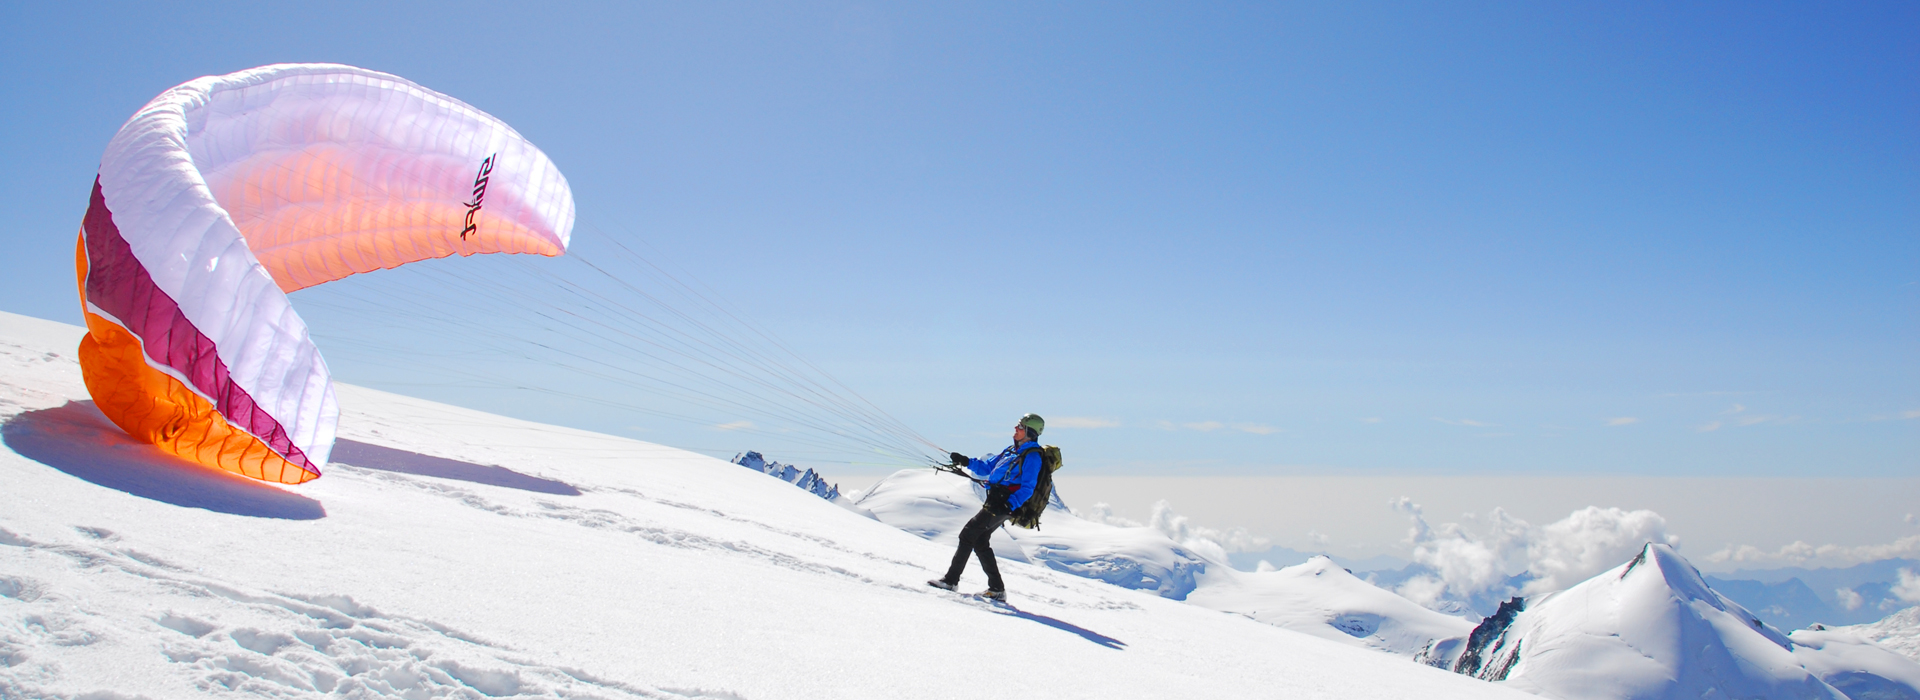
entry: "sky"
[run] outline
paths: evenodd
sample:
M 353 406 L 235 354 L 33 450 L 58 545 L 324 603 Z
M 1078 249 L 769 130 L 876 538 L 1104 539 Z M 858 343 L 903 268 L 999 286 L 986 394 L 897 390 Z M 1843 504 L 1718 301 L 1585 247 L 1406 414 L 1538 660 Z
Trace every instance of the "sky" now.
M 1076 469 L 1095 476 L 1362 476 L 1913 477 L 1920 466 L 1920 59 L 1920 8 L 1906 2 L 1830 5 L 1665 3 L 1602 7 L 1421 3 L 1036 5 L 1032 3 L 331 3 L 321 6 L 207 2 L 87 5 L 10 2 L 0 6 L 0 199 L 8 251 L 0 263 L 0 309 L 76 324 L 71 243 L 105 142 L 133 111 L 162 90 L 193 78 L 278 62 L 341 62 L 397 74 L 497 115 L 545 150 L 570 180 L 580 213 L 575 250 L 595 256 L 609 238 L 631 241 L 707 285 L 794 350 L 944 449 L 994 452 L 1021 413 L 1042 413 Z M 353 278 L 298 294 L 338 380 L 725 455 L 749 448 L 804 463 L 809 454 L 771 437 L 665 422 L 598 404 L 405 378 L 449 366 L 422 338 L 383 346 L 350 296 L 432 283 L 399 271 Z M 533 374 L 508 363 L 462 371 Z

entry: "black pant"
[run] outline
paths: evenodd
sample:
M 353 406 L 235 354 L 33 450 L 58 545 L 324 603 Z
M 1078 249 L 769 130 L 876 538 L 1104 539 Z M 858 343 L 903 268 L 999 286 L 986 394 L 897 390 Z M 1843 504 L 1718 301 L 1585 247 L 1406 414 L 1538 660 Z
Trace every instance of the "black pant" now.
M 990 498 L 988 504 L 965 525 L 959 535 L 959 545 L 944 580 L 957 585 L 966 566 L 970 553 L 976 554 L 987 577 L 989 590 L 1000 591 L 1005 590 L 995 556 L 990 546 L 991 535 L 1011 516 L 1006 510 L 1003 499 L 998 509 Z

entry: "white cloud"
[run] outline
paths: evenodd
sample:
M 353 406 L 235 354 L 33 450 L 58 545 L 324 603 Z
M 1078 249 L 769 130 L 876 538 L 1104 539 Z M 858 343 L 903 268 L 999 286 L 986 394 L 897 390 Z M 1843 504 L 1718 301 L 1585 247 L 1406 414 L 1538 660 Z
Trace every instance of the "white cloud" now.
M 1375 424 L 1382 422 L 1382 419 L 1378 417 L 1366 417 L 1359 420 L 1364 423 Z
M 1538 577 L 1526 585 L 1528 595 L 1561 590 L 1630 560 L 1649 542 L 1678 546 L 1679 538 L 1666 532 L 1665 518 L 1650 510 L 1625 511 L 1618 508 L 1601 508 L 1591 506 L 1538 530 L 1528 545 L 1529 570 Z
M 1448 586 L 1440 579 L 1430 575 L 1423 574 L 1412 578 L 1402 583 L 1395 591 L 1404 597 L 1422 606 L 1432 608 L 1439 603 L 1448 590 Z
M 751 421 L 741 420 L 721 424 L 713 426 L 714 429 L 726 431 L 745 430 L 752 429 L 756 427 Z
M 1453 420 L 1437 417 L 1431 419 L 1445 424 L 1470 427 L 1498 427 L 1498 425 L 1469 419 L 1461 419 Z
M 1747 408 L 1743 405 L 1738 403 L 1734 403 L 1731 408 L 1723 413 L 1726 414 L 1734 414 L 1744 412 Z
M 1696 432 L 1708 432 L 1715 431 L 1724 426 L 1720 421 L 1712 421 L 1696 428 Z
M 1179 423 L 1163 420 L 1159 420 L 1152 425 L 1157 429 L 1170 431 L 1181 430 L 1189 430 L 1203 432 L 1212 432 L 1230 428 L 1234 430 L 1263 435 L 1282 432 L 1282 429 L 1261 424 L 1247 423 L 1237 423 L 1230 425 L 1219 421 L 1213 420 Z
M 1417 577 L 1404 583 L 1399 591 L 1402 595 L 1428 606 L 1450 590 L 1459 595 L 1469 595 L 1492 588 L 1507 578 L 1504 568 L 1507 558 L 1525 539 L 1528 525 L 1496 508 L 1490 515 L 1490 531 L 1484 535 L 1473 533 L 1455 523 L 1445 523 L 1436 528 L 1427 524 L 1421 507 L 1408 497 L 1390 503 L 1395 510 L 1407 514 L 1411 522 L 1408 540 L 1414 547 L 1411 559 L 1434 570 L 1434 575 Z
M 1103 524 L 1119 527 L 1142 527 L 1141 523 L 1114 515 L 1110 504 L 1100 502 L 1084 508 L 1070 507 L 1070 511 L 1076 516 L 1088 521 Z
M 1913 419 L 1920 418 L 1920 410 L 1907 410 L 1909 411 L 1904 411 L 1900 414 L 1902 419 Z
M 1270 572 L 1278 570 L 1273 564 L 1265 560 L 1261 560 L 1256 567 L 1256 572 Z
M 1863 596 L 1851 589 L 1845 588 L 1840 588 L 1835 591 L 1836 601 L 1846 610 L 1851 611 L 1859 609 L 1864 603 Z
M 1047 422 L 1047 427 L 1075 428 L 1092 429 L 1112 428 L 1121 426 L 1119 421 L 1111 419 L 1092 417 L 1081 417 L 1067 416 L 1053 418 Z
M 1890 592 L 1904 602 L 1911 602 L 1920 603 L 1920 575 L 1916 575 L 1912 570 L 1904 568 L 1899 571 L 1899 583 L 1891 588 Z
M 1607 426 L 1619 426 L 1628 425 L 1640 422 L 1640 419 L 1636 417 L 1616 417 L 1605 420 Z
M 1222 530 L 1193 524 L 1188 517 L 1176 514 L 1168 501 L 1162 500 L 1155 503 L 1148 523 L 1143 524 L 1114 514 L 1110 505 L 1103 502 L 1084 508 L 1071 508 L 1074 515 L 1089 521 L 1119 527 L 1151 527 L 1203 557 L 1221 563 L 1226 563 L 1228 553 L 1262 551 L 1272 546 L 1270 540 L 1252 534 L 1243 528 L 1238 527 Z
M 1245 552 L 1266 550 L 1272 543 L 1266 538 L 1255 536 L 1243 528 L 1236 527 L 1225 530 L 1220 530 L 1192 524 L 1187 517 L 1176 514 L 1168 501 L 1162 500 L 1155 503 L 1149 525 L 1180 544 L 1213 561 L 1225 563 L 1229 552 Z
M 1911 535 L 1887 544 L 1852 546 L 1844 546 L 1831 544 L 1815 546 L 1799 540 L 1770 552 L 1751 545 L 1730 546 L 1706 556 L 1704 560 L 1713 563 L 1746 563 L 1796 566 L 1816 563 L 1827 566 L 1844 566 L 1899 557 L 1920 557 L 1920 535 Z
M 1310 529 L 1306 536 L 1316 547 L 1324 550 L 1332 539 L 1328 535 L 1321 533 L 1316 529 Z
M 1408 516 L 1411 524 L 1407 540 L 1414 548 L 1411 558 L 1434 572 L 1406 581 L 1397 591 L 1403 596 L 1429 606 L 1449 595 L 1463 597 L 1489 592 L 1505 595 L 1515 592 L 1507 588 L 1509 561 L 1523 557 L 1534 578 L 1521 593 L 1532 595 L 1561 590 L 1631 559 L 1649 541 L 1677 546 L 1680 539 L 1666 532 L 1666 521 L 1654 511 L 1591 507 L 1572 512 L 1567 518 L 1544 526 L 1534 526 L 1496 507 L 1485 519 L 1464 517 L 1473 527 L 1452 523 L 1429 525 L 1420 506 L 1405 496 L 1389 505 Z
M 1915 514 L 1910 514 L 1905 515 L 1904 521 L 1909 525 L 1920 524 L 1920 519 L 1917 519 Z

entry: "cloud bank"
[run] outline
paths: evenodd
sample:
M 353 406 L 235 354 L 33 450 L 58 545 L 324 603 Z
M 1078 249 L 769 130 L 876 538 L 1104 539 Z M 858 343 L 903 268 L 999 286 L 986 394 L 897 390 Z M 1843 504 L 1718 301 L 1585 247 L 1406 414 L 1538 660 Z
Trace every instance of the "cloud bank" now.
M 1121 527 L 1150 527 L 1199 555 L 1217 563 L 1227 564 L 1229 553 L 1266 550 L 1272 545 L 1269 539 L 1253 535 L 1244 528 L 1236 527 L 1223 530 L 1193 524 L 1189 518 L 1176 513 L 1168 501 L 1160 500 L 1153 505 L 1149 523 L 1143 524 L 1114 514 L 1110 505 L 1105 503 L 1096 503 L 1087 508 L 1071 508 L 1074 515 L 1089 521 Z
M 1911 535 L 1886 544 L 1847 546 L 1829 544 L 1816 546 L 1799 540 L 1773 551 L 1767 551 L 1751 545 L 1729 546 L 1706 556 L 1703 560 L 1714 563 L 1735 563 L 1784 566 L 1803 566 L 1811 564 L 1840 567 L 1892 558 L 1920 558 L 1920 535 Z
M 1410 519 L 1408 542 L 1413 545 L 1412 560 L 1432 571 L 1401 583 L 1396 592 L 1431 608 L 1446 600 L 1488 595 L 1503 596 L 1515 593 L 1531 596 L 1561 590 L 1629 560 L 1649 541 L 1678 546 L 1679 538 L 1666 532 L 1666 520 L 1654 511 L 1591 507 L 1575 511 L 1564 519 L 1542 526 L 1532 525 L 1496 508 L 1484 519 L 1465 515 L 1466 523 L 1428 524 L 1421 507 L 1406 496 L 1389 504 Z M 1521 570 L 1533 575 L 1519 590 L 1512 589 L 1510 571 L 1515 562 L 1523 562 Z
M 1910 569 L 1902 568 L 1899 572 L 1899 582 L 1891 588 L 1890 592 L 1904 602 L 1911 602 L 1920 603 L 1920 576 Z

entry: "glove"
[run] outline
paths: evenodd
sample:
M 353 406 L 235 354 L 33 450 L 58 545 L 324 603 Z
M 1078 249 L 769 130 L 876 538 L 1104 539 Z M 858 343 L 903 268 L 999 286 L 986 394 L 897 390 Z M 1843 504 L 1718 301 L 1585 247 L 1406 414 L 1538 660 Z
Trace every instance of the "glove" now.
M 1010 516 L 1012 510 L 1009 504 L 1011 495 L 1019 488 L 1013 485 L 996 485 L 991 488 L 984 505 L 987 510 L 997 516 Z
M 951 462 L 955 465 L 964 467 L 970 465 L 970 458 L 967 456 L 957 452 L 952 452 L 950 455 Z

